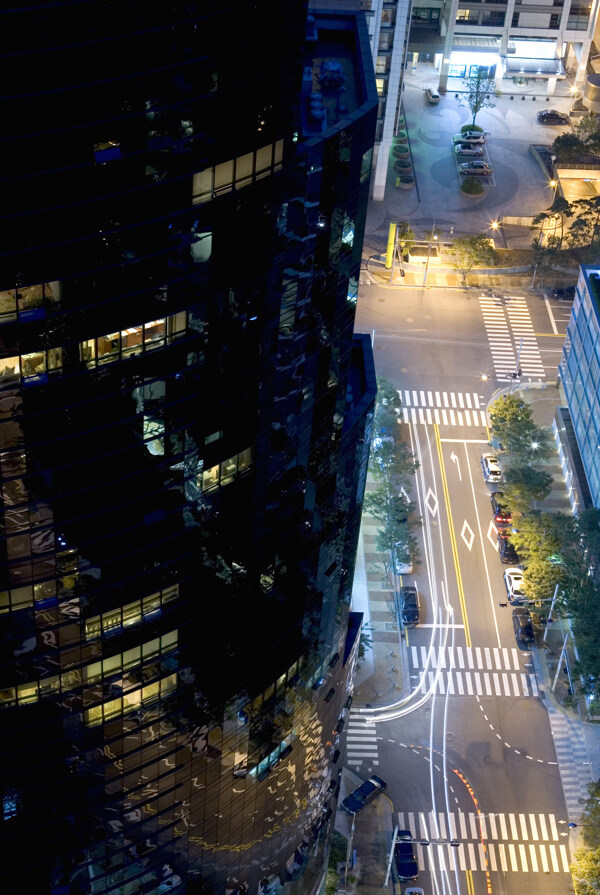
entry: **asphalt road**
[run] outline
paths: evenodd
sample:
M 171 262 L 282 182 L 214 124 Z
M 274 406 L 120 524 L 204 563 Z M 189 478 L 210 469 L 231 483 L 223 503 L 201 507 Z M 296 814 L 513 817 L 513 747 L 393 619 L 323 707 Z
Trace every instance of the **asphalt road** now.
M 507 385 L 504 373 L 519 361 L 525 377 L 553 382 L 570 308 L 534 294 L 487 299 L 472 291 L 360 286 L 356 330 L 372 333 L 377 374 L 393 382 L 403 396 L 403 435 L 411 441 L 420 463 L 413 496 L 419 503 L 423 524 L 419 534 L 423 561 L 414 575 L 422 601 L 421 624 L 406 633 L 402 658 L 404 673 L 414 691 L 407 704 L 377 724 L 379 773 L 386 779 L 399 826 L 431 845 L 416 845 L 421 871 L 418 884 L 428 892 L 507 893 L 568 893 L 571 889 L 565 806 L 546 709 L 538 691 L 531 653 L 515 642 L 510 607 L 500 607 L 506 596 L 489 501 L 492 488 L 483 479 L 479 456 L 489 449 L 484 407 L 496 390 Z

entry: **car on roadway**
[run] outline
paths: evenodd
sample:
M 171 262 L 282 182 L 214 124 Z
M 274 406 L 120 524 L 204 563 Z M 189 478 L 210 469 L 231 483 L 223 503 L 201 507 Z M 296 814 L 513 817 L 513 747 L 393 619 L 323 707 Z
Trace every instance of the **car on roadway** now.
M 361 811 L 365 805 L 386 789 L 387 784 L 383 779 L 376 775 L 372 775 L 368 780 L 364 782 L 344 799 L 341 803 L 341 807 L 351 814 L 355 814 Z
M 409 886 L 404 891 L 404 895 L 424 895 L 424 890 L 419 887 L 415 887 Z
M 565 113 L 552 109 L 542 110 L 537 112 L 537 121 L 542 124 L 555 125 L 570 125 L 570 116 L 566 113 Z
M 522 568 L 516 567 L 510 567 L 504 571 L 504 580 L 508 602 L 517 605 L 527 598 L 523 591 L 523 583 L 524 577 Z
M 575 286 L 566 287 L 555 289 L 553 293 L 553 298 L 558 301 L 563 301 L 572 300 L 575 295 Z
M 503 479 L 501 467 L 498 459 L 496 455 L 491 453 L 486 453 L 481 455 L 481 464 L 485 482 L 501 482 Z
M 417 588 L 411 585 L 400 587 L 399 598 L 403 623 L 405 627 L 414 627 L 419 623 L 420 617 L 420 603 Z
M 515 548 L 509 538 L 508 531 L 505 529 L 498 531 L 497 535 L 498 553 L 502 563 L 514 565 L 520 563 L 520 558 Z
M 404 882 L 416 879 L 418 875 L 418 864 L 416 858 L 412 835 L 409 830 L 399 830 L 396 835 L 396 841 L 394 847 L 394 860 L 397 873 L 400 881 Z
M 393 567 L 396 575 L 402 575 L 411 574 L 413 570 L 413 564 L 408 545 L 403 545 L 400 541 L 394 546 L 393 559 Z M 405 560 L 404 562 L 399 558 L 401 557 Z
M 534 640 L 534 631 L 530 611 L 523 607 L 513 608 L 512 616 L 515 635 L 518 647 L 524 645 L 526 649 Z
M 465 132 L 452 136 L 452 141 L 454 144 L 461 143 L 469 143 L 482 145 L 486 142 L 485 139 L 486 134 L 482 131 L 465 131 Z
M 476 157 L 481 157 L 483 154 L 483 148 L 480 144 L 460 143 L 454 144 L 454 151 L 456 155 Z
M 426 98 L 430 104 L 436 104 L 440 102 L 440 95 L 437 89 L 428 87 L 425 92 Z
M 459 171 L 461 175 L 478 176 L 491 176 L 493 173 L 493 168 L 486 162 L 482 160 L 475 160 L 459 164 Z
M 490 496 L 493 516 L 494 520 L 497 525 L 504 525 L 512 523 L 512 515 L 508 507 L 504 502 L 504 493 L 500 491 L 493 491 Z

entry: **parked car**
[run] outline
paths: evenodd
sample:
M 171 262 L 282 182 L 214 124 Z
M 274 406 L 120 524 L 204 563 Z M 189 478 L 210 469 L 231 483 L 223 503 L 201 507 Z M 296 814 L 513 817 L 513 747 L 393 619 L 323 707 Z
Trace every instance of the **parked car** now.
M 481 456 L 481 463 L 484 479 L 488 482 L 501 482 L 503 479 L 502 472 L 498 458 L 494 454 L 486 453 Z
M 465 132 L 455 135 L 451 138 L 454 144 L 461 143 L 472 143 L 481 145 L 485 143 L 485 133 L 481 131 L 465 131 Z
M 396 836 L 396 840 L 394 848 L 394 855 L 395 865 L 400 882 L 410 881 L 416 879 L 418 875 L 418 866 L 411 832 L 408 830 L 399 830 Z
M 542 110 L 537 112 L 537 119 L 539 123 L 551 125 L 566 125 L 570 124 L 570 116 L 566 113 L 565 113 L 552 109 Z
M 394 571 L 396 575 L 402 575 L 411 574 L 413 570 L 413 564 L 409 552 L 408 547 L 399 542 L 399 543 L 395 545 L 394 554 Z M 406 562 L 402 562 L 399 558 L 400 556 L 408 560 Z
M 558 301 L 567 300 L 572 300 L 575 295 L 575 286 L 569 286 L 571 287 L 566 287 L 555 289 L 553 293 L 553 298 Z
M 520 563 L 520 558 L 509 538 L 507 530 L 499 530 L 497 537 L 498 549 L 499 557 L 503 563 L 515 565 Z
M 495 523 L 501 525 L 510 524 L 512 521 L 512 514 L 506 505 L 503 501 L 504 493 L 500 491 L 495 491 L 490 494 L 493 515 Z
M 472 143 L 458 143 L 454 145 L 454 151 L 456 155 L 479 157 L 483 156 L 483 148 L 481 145 Z
M 516 640 L 520 647 L 523 643 L 527 646 L 534 641 L 534 631 L 531 616 L 529 610 L 523 607 L 514 608 L 512 614 L 513 624 Z
M 362 810 L 365 805 L 386 789 L 387 783 L 381 778 L 376 775 L 372 775 L 368 780 L 364 782 L 341 802 L 341 807 L 350 813 L 355 814 Z
M 420 615 L 420 604 L 417 589 L 413 586 L 404 586 L 400 588 L 399 594 L 402 619 L 405 627 L 414 627 L 419 623 Z
M 437 89 L 428 87 L 425 92 L 426 97 L 429 103 L 436 104 L 440 102 L 440 95 Z
M 515 604 L 520 604 L 526 597 L 522 589 L 523 582 L 524 578 L 522 569 L 518 567 L 512 567 L 505 570 L 504 575 L 504 581 L 506 589 L 508 602 Z
M 493 173 L 493 169 L 486 161 L 472 160 L 472 161 L 459 164 L 459 171 L 461 175 L 478 176 L 491 176 Z

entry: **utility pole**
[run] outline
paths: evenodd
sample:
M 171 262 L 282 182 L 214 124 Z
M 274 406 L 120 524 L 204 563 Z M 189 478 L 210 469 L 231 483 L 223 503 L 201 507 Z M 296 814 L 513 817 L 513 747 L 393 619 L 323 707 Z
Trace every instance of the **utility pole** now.
M 546 642 L 548 631 L 548 626 L 553 622 L 552 614 L 557 597 L 559 589 L 559 584 L 557 584 L 554 593 L 549 613 L 546 622 L 545 629 L 543 637 L 543 642 Z

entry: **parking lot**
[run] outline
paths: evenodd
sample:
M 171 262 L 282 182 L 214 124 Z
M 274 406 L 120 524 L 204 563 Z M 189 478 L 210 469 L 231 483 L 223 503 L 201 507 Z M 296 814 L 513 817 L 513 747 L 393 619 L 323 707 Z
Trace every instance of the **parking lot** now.
M 428 103 L 425 94 L 426 87 L 437 86 L 437 74 L 432 66 L 419 64 L 414 74 L 407 70 L 403 102 L 416 186 L 411 191 L 395 189 L 393 173 L 388 178 L 384 202 L 370 202 L 368 230 L 374 234 L 383 233 L 390 220 L 409 220 L 416 232 L 425 232 L 434 222 L 439 234 L 485 232 L 492 222 L 506 216 L 521 217 L 534 216 L 552 204 L 553 193 L 546 176 L 530 152 L 530 144 L 552 145 L 553 139 L 570 128 L 538 124 L 537 111 L 550 108 L 567 112 L 572 104 L 565 85 L 561 85 L 562 95 L 546 98 L 545 83 L 533 84 L 529 94 L 504 93 L 500 96 L 489 96 L 495 108 L 481 109 L 476 118 L 476 125 L 489 132 L 481 158 L 491 164 L 493 175 L 480 177 L 484 187 L 484 195 L 472 196 L 461 194 L 458 164 L 463 160 L 452 151 L 452 137 L 473 120 L 469 109 L 460 105 L 451 89 L 435 104 Z M 454 90 L 464 88 L 463 81 L 449 81 Z

